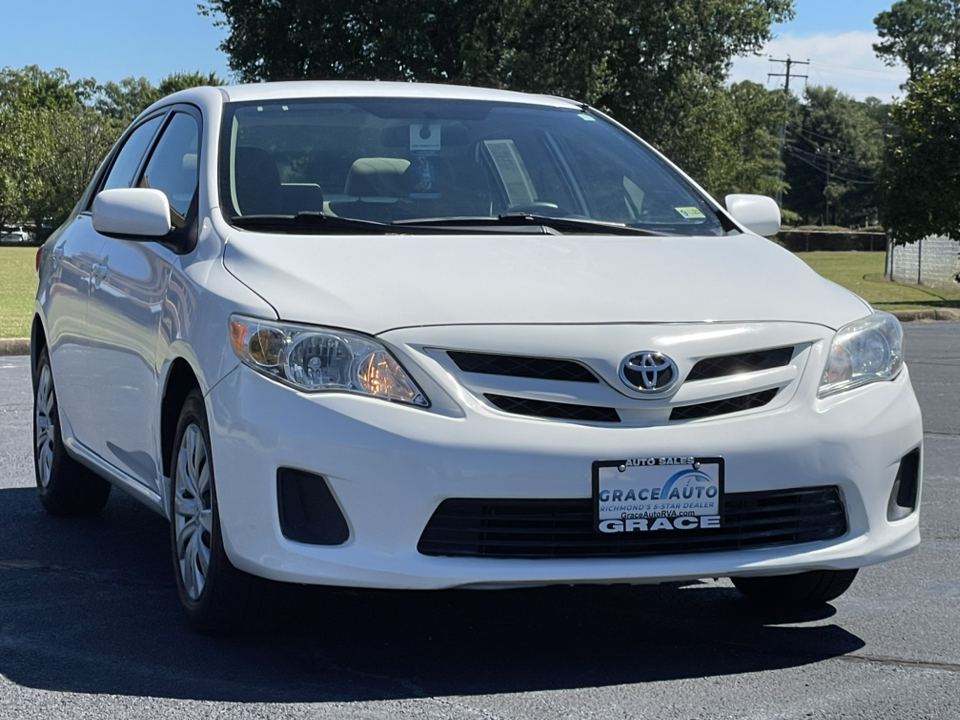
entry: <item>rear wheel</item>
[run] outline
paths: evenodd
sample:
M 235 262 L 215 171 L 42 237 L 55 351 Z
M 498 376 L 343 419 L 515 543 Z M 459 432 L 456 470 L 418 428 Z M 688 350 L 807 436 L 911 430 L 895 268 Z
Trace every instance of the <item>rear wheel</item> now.
M 39 355 L 35 372 L 35 388 L 33 421 L 34 433 L 34 458 L 36 482 L 40 501 L 49 514 L 60 516 L 96 514 L 103 508 L 108 498 L 111 485 L 106 481 L 68 455 L 63 442 L 56 394 L 48 350 L 44 347 Z
M 736 588 L 748 599 L 765 606 L 777 608 L 796 608 L 816 606 L 829 602 L 841 596 L 852 584 L 858 573 L 857 569 L 850 570 L 821 570 L 783 576 L 735 577 L 731 579 Z
M 191 627 L 197 632 L 214 635 L 233 634 L 257 628 L 264 621 L 267 596 L 272 583 L 239 570 L 232 565 L 224 550 L 220 526 L 208 423 L 202 396 L 196 389 L 187 396 L 180 415 L 171 458 L 171 520 L 170 535 L 176 582 L 180 599 Z

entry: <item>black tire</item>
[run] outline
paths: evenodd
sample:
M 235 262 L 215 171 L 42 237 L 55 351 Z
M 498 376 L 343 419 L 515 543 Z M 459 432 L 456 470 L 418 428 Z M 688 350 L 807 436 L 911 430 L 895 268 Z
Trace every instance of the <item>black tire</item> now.
M 821 605 L 840 597 L 852 584 L 858 573 L 857 569 L 850 570 L 821 570 L 783 576 L 731 577 L 734 586 L 749 600 L 768 607 L 777 608 L 803 608 Z
M 106 504 L 111 488 L 111 484 L 71 457 L 67 452 L 62 439 L 59 411 L 48 350 L 43 347 L 38 357 L 34 375 L 33 443 L 35 475 L 39 498 L 46 511 L 54 516 L 91 515 L 98 513 Z
M 263 629 L 268 620 L 266 613 L 273 583 L 237 569 L 230 561 L 223 547 L 215 487 L 209 428 L 202 396 L 198 390 L 192 390 L 187 397 L 180 414 L 171 456 L 170 537 L 174 572 L 179 596 L 190 626 L 196 632 L 207 635 L 232 635 Z M 191 546 L 190 536 L 196 544 Z M 181 538 L 178 542 L 178 525 Z

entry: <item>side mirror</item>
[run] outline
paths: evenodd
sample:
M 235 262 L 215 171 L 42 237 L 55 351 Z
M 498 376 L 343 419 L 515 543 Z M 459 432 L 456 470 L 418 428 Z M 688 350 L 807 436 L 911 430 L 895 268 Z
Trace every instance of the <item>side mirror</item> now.
M 744 194 L 732 194 L 725 197 L 725 206 L 730 215 L 739 223 L 752 232 L 764 237 L 772 237 L 779 232 L 781 224 L 781 216 L 779 207 L 773 199 L 765 196 Z
M 101 191 L 94 200 L 92 215 L 94 229 L 101 234 L 155 238 L 167 236 L 172 229 L 169 203 L 164 193 L 160 190 L 144 188 L 120 188 Z

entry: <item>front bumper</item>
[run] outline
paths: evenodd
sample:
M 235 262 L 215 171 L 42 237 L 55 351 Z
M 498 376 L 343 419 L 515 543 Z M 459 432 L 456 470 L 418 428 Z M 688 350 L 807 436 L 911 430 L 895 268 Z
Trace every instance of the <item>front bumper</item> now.
M 609 428 L 520 417 L 465 404 L 464 413 L 424 410 L 351 395 L 298 393 L 240 366 L 213 388 L 207 398 L 221 524 L 227 555 L 238 568 L 277 581 L 378 588 L 427 589 L 585 583 L 651 583 L 717 576 L 772 574 L 866 566 L 908 554 L 920 543 L 918 511 L 894 522 L 887 519 L 888 503 L 901 457 L 922 444 L 921 416 L 906 370 L 894 381 L 873 384 L 823 401 L 795 402 L 770 412 L 666 427 Z M 726 461 L 726 493 L 832 485 L 839 486 L 847 511 L 848 533 L 835 540 L 772 548 L 635 558 L 526 559 L 430 557 L 417 552 L 418 538 L 438 505 L 447 498 L 590 498 L 593 461 L 641 456 L 720 456 Z M 324 476 L 348 521 L 349 541 L 337 547 L 292 542 L 282 534 L 278 516 L 277 471 L 285 466 Z

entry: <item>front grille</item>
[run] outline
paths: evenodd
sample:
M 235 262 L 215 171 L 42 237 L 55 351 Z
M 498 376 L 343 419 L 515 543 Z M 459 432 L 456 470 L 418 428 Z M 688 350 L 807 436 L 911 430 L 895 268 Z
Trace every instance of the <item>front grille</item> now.
M 699 361 L 692 369 L 686 378 L 686 382 L 717 378 L 736 374 L 760 371 L 789 365 L 795 348 L 791 346 L 739 354 L 707 358 Z
M 448 355 L 460 369 L 465 372 L 505 376 L 595 383 L 599 382 L 598 378 L 585 366 L 573 361 L 547 358 L 487 354 L 457 351 L 448 351 Z
M 724 500 L 723 527 L 716 529 L 704 529 L 604 534 L 593 531 L 593 502 L 589 499 L 448 499 L 438 507 L 421 536 L 417 549 L 423 555 L 504 558 L 634 557 L 732 551 L 750 548 L 765 548 L 834 539 L 847 533 L 847 520 L 838 487 L 822 487 L 727 494 Z
M 779 392 L 778 387 L 759 392 L 731 398 L 692 405 L 677 407 L 672 410 L 670 417 L 671 421 L 696 419 L 716 416 L 743 411 L 764 406 L 770 402 Z
M 491 394 L 485 394 L 486 398 L 494 405 L 503 411 L 515 414 L 543 418 L 613 423 L 619 423 L 621 418 L 614 408 L 545 401 Z

